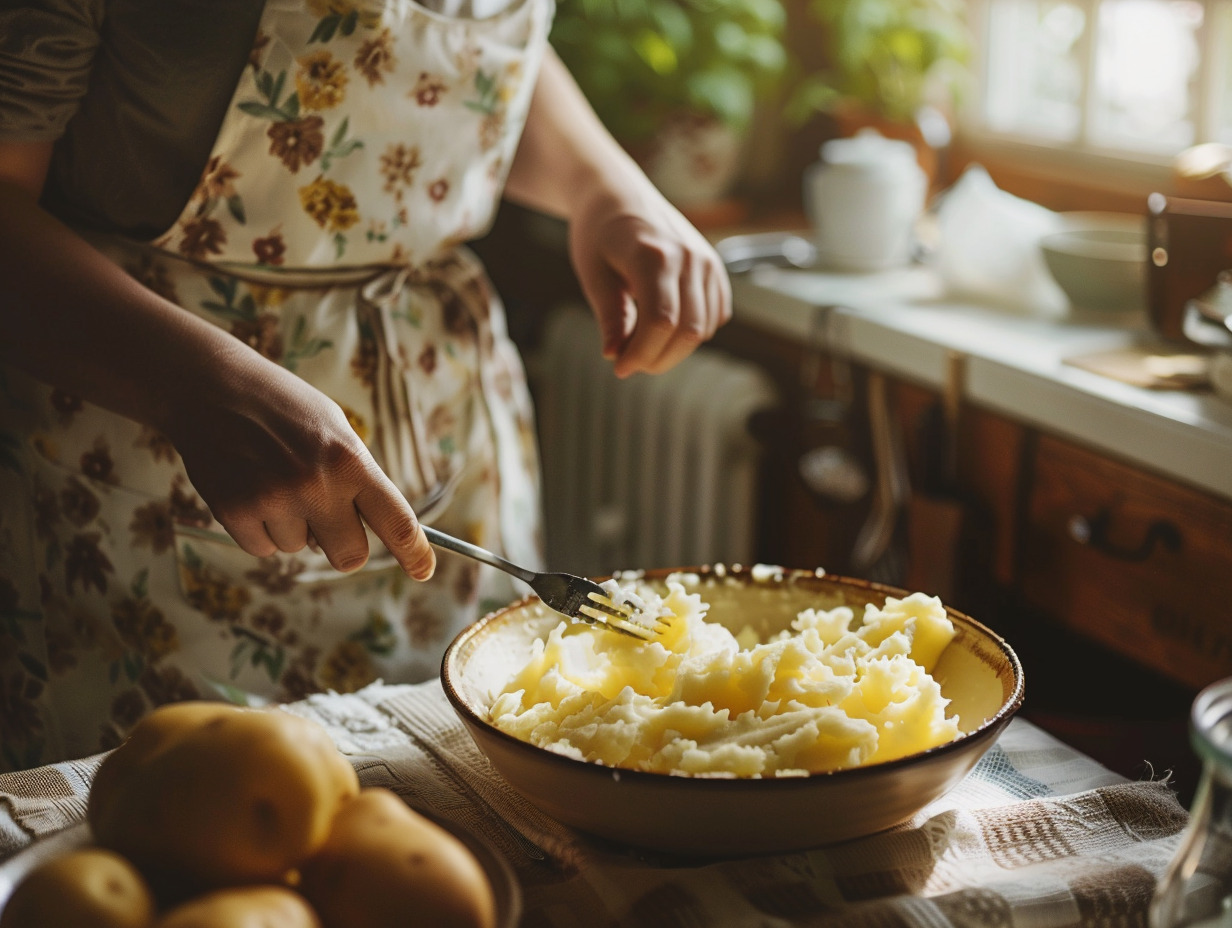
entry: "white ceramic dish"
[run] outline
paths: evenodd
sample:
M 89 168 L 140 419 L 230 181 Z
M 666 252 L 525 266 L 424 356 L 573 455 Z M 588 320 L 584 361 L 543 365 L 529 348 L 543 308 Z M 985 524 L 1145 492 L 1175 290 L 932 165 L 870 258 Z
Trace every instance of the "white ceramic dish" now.
M 1043 237 L 1039 244 L 1046 264 L 1055 280 L 1065 293 L 1074 309 L 1113 312 L 1131 312 L 1144 310 L 1146 298 L 1147 242 L 1145 218 L 1133 214 L 1088 212 L 1062 213 L 1062 229 Z
M 520 887 L 516 875 L 508 861 L 479 836 L 456 823 L 421 809 L 417 810 L 462 841 L 475 856 L 492 886 L 496 902 L 496 928 L 516 928 L 520 923 L 523 903 Z M 93 839 L 87 823 L 82 823 L 38 840 L 28 847 L 0 863 L 0 913 L 2 913 L 15 888 L 28 873 L 39 865 L 56 857 L 90 845 Z M 408 918 L 413 920 L 414 912 L 413 900 L 408 900 Z
M 534 746 L 497 729 L 488 721 L 489 706 L 509 678 L 527 662 L 534 639 L 544 637 L 561 619 L 532 598 L 489 615 L 461 633 L 446 652 L 441 675 L 447 697 L 477 743 L 499 773 L 530 802 L 563 823 L 615 842 L 674 854 L 720 856 L 772 853 L 808 848 L 870 834 L 902 822 L 956 785 L 985 753 L 1023 702 L 1024 678 L 1020 661 L 1006 642 L 979 622 L 952 609 L 947 610 L 958 632 L 933 670 L 964 734 L 951 743 L 890 762 L 803 777 L 754 779 L 725 779 L 681 776 L 615 769 L 570 758 Z M 859 615 L 866 602 L 882 603 L 887 595 L 904 596 L 907 592 L 855 579 L 816 576 L 813 572 L 784 571 L 774 579 L 755 579 L 750 570 L 728 569 L 720 580 L 710 568 L 702 568 L 702 599 L 710 603 L 709 618 L 735 628 L 751 623 L 763 636 L 785 628 L 802 608 L 852 605 Z M 648 579 L 662 580 L 670 571 L 648 572 Z

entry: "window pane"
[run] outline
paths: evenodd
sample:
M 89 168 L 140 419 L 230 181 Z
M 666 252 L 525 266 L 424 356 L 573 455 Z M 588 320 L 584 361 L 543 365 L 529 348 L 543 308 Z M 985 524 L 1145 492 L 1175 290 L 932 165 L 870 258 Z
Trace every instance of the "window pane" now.
M 1079 5 L 1061 0 L 1005 0 L 989 4 L 989 19 L 987 91 L 984 101 L 984 118 L 992 130 L 1021 133 L 1064 142 L 1077 140 L 1081 122 L 1082 64 L 1078 50 L 1088 19 Z
M 1207 46 L 1215 57 L 1212 62 L 1210 89 L 1213 95 L 1214 124 L 1212 128 L 1213 139 L 1228 144 L 1232 144 L 1232 2 L 1222 2 L 1216 8 L 1211 26 L 1212 36 Z
M 1095 145 L 1139 151 L 1174 152 L 1194 142 L 1194 85 L 1198 71 L 1199 54 L 1198 33 L 1203 24 L 1203 7 L 1200 0 L 1103 0 L 1099 9 L 1091 132 L 1091 140 Z

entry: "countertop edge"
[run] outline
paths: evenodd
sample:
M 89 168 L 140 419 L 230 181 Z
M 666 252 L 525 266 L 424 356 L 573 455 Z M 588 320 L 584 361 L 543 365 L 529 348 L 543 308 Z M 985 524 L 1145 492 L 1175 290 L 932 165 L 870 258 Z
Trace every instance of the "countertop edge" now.
M 1086 351 L 1130 345 L 1144 333 L 1125 325 L 1067 325 L 1063 322 L 1016 317 L 964 305 L 951 315 L 937 300 L 914 302 L 901 298 L 903 275 L 891 281 L 884 299 L 877 295 L 876 281 L 856 282 L 843 278 L 829 291 L 810 276 L 787 273 L 733 275 L 735 318 L 741 323 L 802 344 L 820 341 L 827 349 L 937 390 L 945 382 L 947 357 L 956 350 L 968 357 L 965 400 L 1229 500 L 1232 494 L 1232 406 L 1215 397 L 1136 387 L 1067 365 L 1063 358 Z M 1003 333 L 1004 343 L 993 345 L 989 333 Z M 812 287 L 811 299 L 801 295 Z M 963 330 L 964 321 L 976 332 Z

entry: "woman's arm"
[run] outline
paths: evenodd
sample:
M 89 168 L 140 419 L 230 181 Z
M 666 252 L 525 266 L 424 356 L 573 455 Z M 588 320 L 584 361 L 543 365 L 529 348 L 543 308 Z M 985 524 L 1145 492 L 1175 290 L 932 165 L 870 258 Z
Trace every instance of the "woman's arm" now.
M 604 128 L 559 58 L 550 51 L 540 72 L 527 124 L 505 188 L 508 199 L 569 221 L 570 255 L 585 294 L 595 313 L 602 335 L 604 356 L 614 361 L 616 375 L 624 377 L 640 371 L 656 373 L 670 369 L 710 336 L 731 317 L 730 283 L 716 251 L 658 191 Z
M 408 503 L 378 467 L 334 401 L 235 338 L 142 287 L 37 204 L 51 155 L 51 143 L 0 143 L 0 354 L 0 360 L 98 405 L 163 431 L 178 449 L 192 482 L 216 518 L 245 550 L 256 556 L 302 549 L 312 536 L 338 570 L 353 570 L 367 561 L 368 547 L 361 520 L 368 523 L 411 577 L 430 577 L 436 559 Z

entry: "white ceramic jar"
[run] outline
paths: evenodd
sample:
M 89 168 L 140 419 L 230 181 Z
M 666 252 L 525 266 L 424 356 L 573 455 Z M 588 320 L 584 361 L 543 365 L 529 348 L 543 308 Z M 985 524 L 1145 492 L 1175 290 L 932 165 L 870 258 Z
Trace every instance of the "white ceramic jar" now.
M 830 140 L 821 146 L 819 161 L 807 167 L 804 177 L 804 206 L 815 234 L 820 265 L 840 270 L 875 271 L 904 265 L 911 259 L 916 225 L 924 206 L 928 182 L 910 143 L 885 138 L 874 130 L 863 130 L 853 137 Z

